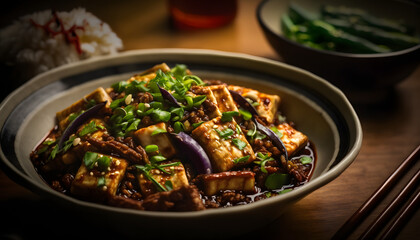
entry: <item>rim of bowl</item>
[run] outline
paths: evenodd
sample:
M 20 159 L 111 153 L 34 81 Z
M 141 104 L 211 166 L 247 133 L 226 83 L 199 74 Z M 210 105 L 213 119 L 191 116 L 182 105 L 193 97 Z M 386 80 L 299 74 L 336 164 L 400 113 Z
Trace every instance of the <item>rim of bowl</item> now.
M 366 54 L 346 53 L 334 51 L 317 49 L 306 46 L 298 43 L 285 37 L 281 34 L 274 31 L 269 27 L 263 19 L 262 10 L 265 5 L 273 0 L 263 0 L 258 4 L 256 12 L 257 18 L 259 24 L 263 29 L 263 30 L 268 32 L 277 38 L 282 41 L 288 42 L 289 44 L 315 52 L 322 54 L 346 58 L 361 58 L 365 59 L 382 58 L 387 58 L 402 55 L 420 50 L 420 43 L 412 47 L 396 51 L 392 51 L 387 53 L 376 53 Z M 401 1 L 402 4 L 408 4 L 405 2 Z M 420 6 L 413 6 L 416 7 L 420 10 Z
M 205 49 L 162 48 L 164 49 L 154 49 L 132 50 L 119 53 L 116 55 L 93 58 L 61 66 L 39 75 L 31 79 L 7 96 L 0 104 L 0 113 L 1 113 L 10 101 L 14 98 L 24 98 L 32 93 L 26 89 L 30 89 L 38 82 L 50 76 L 56 76 L 75 68 L 82 68 L 87 65 L 97 63 L 102 64 L 106 66 L 109 60 L 128 59 L 144 55 L 172 54 L 172 56 L 191 55 L 189 56 L 205 55 L 215 57 L 223 57 L 235 60 L 252 62 L 279 67 L 289 71 L 297 72 L 299 74 L 306 75 L 317 81 L 324 88 L 329 89 L 330 93 L 341 99 L 347 108 L 350 119 L 354 125 L 354 131 L 355 135 L 354 144 L 349 145 L 347 153 L 340 162 L 318 177 L 310 181 L 301 187 L 284 195 L 259 201 L 244 205 L 219 209 L 207 209 L 203 211 L 174 212 L 142 211 L 115 207 L 93 203 L 77 199 L 60 193 L 54 190 L 45 184 L 35 181 L 29 176 L 22 171 L 18 169 L 9 161 L 0 147 L 0 166 L 11 179 L 30 190 L 40 194 L 47 195 L 55 199 L 64 200 L 90 210 L 94 209 L 98 209 L 117 214 L 126 214 L 136 216 L 142 216 L 155 218 L 180 218 L 184 219 L 218 215 L 219 214 L 233 214 L 250 211 L 261 208 L 265 205 L 272 205 L 279 201 L 291 201 L 299 199 L 327 184 L 339 176 L 354 161 L 360 150 L 362 143 L 362 129 L 361 124 L 355 111 L 343 92 L 327 81 L 303 69 L 281 62 L 247 54 Z M 0 114 L 0 122 L 1 132 L 8 117 L 3 114 Z M 25 96 L 18 97 L 19 93 L 23 93 Z

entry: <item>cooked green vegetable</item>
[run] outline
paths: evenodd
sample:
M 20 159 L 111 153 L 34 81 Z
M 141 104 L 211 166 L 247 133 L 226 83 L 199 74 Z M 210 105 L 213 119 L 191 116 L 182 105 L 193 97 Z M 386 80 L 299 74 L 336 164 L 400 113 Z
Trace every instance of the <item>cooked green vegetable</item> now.
M 420 44 L 420 38 L 414 35 L 413 29 L 401 22 L 374 17 L 367 12 L 357 8 L 350 8 L 342 6 L 338 7 L 326 5 L 322 7 L 318 15 L 313 14 L 300 7 L 295 4 L 291 4 L 287 13 L 282 16 L 281 21 L 281 25 L 284 35 L 290 39 L 306 46 L 318 49 L 355 53 L 383 53 L 400 50 Z

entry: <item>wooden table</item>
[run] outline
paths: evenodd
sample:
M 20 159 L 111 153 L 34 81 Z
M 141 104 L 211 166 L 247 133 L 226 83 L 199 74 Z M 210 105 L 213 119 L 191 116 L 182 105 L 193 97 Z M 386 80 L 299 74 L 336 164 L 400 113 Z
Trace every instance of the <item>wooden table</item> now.
M 271 224 L 248 235 L 255 237 L 294 239 L 330 239 L 339 228 L 378 187 L 420 142 L 420 65 L 413 74 L 395 87 L 394 92 L 381 102 L 374 104 L 354 104 L 363 128 L 363 145 L 357 158 L 347 170 L 332 182 L 312 193 L 287 210 L 282 217 Z M 124 43 L 125 50 L 153 48 L 189 48 L 212 49 L 250 54 L 280 61 L 282 60 L 269 45 L 257 23 L 256 14 L 256 7 L 259 1 L 240 1 L 238 15 L 233 23 L 221 28 L 208 30 L 187 32 L 175 30 L 170 25 L 165 1 L 123 1 L 122 5 L 115 1 L 75 1 L 53 5 L 47 1 L 30 1 L 24 4 L 17 0 L 18 5 L 2 10 L 1 26 L 4 26 L 21 15 L 44 9 L 53 8 L 60 10 L 69 10 L 75 7 L 82 6 L 110 25 Z M 0 228 L 0 238 L 7 236 L 18 236 L 22 237 L 34 236 L 58 236 L 61 224 L 54 221 L 38 222 L 39 214 L 44 221 L 62 209 L 55 209 L 48 200 L 41 198 L 10 180 L 4 172 L 0 172 L 0 217 L 8 222 Z M 398 239 L 413 239 L 419 235 L 420 212 L 418 211 L 399 235 Z M 351 238 L 358 236 L 399 190 L 395 189 L 356 231 Z M 398 189 L 405 184 L 415 171 L 411 170 L 398 185 Z M 82 227 L 76 224 L 72 225 L 76 229 Z M 36 233 L 39 227 L 44 233 Z

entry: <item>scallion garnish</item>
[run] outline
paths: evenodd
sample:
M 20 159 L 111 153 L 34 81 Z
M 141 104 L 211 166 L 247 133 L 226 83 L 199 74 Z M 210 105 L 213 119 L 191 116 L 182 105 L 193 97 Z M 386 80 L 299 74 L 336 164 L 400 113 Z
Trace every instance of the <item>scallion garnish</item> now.
M 234 116 L 239 116 L 239 112 L 235 111 L 226 111 L 228 112 L 223 112 L 222 114 L 221 121 L 224 122 L 228 122 L 232 121 Z
M 240 157 L 233 160 L 233 161 L 235 164 L 247 162 L 249 160 L 250 156 L 251 155 L 245 155 L 247 156 Z
M 216 128 L 215 130 L 219 135 L 221 137 L 225 139 L 225 140 L 227 139 L 235 133 L 235 131 L 231 130 L 233 129 L 227 128 L 223 130 L 220 130 Z
M 232 139 L 233 144 L 237 147 L 238 147 L 239 150 L 243 150 L 247 145 L 246 142 L 243 141 L 237 138 L 233 138 L 235 139 Z

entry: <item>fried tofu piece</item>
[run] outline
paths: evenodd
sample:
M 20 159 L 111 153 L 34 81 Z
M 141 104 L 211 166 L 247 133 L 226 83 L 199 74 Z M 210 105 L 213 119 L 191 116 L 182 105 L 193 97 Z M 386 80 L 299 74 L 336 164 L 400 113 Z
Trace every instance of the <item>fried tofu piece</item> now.
M 288 156 L 292 156 L 303 147 L 305 146 L 308 140 L 307 136 L 301 132 L 295 129 L 287 123 L 283 123 L 275 127 L 282 133 L 282 135 L 281 140 L 285 146 L 288 153 Z
M 141 146 L 145 147 L 152 144 L 157 145 L 161 154 L 166 158 L 170 158 L 176 154 L 176 150 L 171 141 L 169 137 L 168 133 L 164 132 L 156 134 L 160 129 L 166 131 L 166 123 L 162 122 L 157 124 L 153 125 L 137 130 L 134 134 L 135 139 L 137 139 Z
M 209 87 L 213 94 L 217 102 L 217 106 L 218 108 L 221 112 L 234 111 L 238 111 L 238 109 L 229 91 L 225 85 L 211 85 L 213 86 L 209 86 Z
M 230 85 L 229 84 L 228 89 L 238 92 L 244 97 L 251 100 L 253 102 L 257 102 L 256 106 L 254 106 L 259 115 L 265 119 L 268 123 L 272 123 L 276 116 L 279 106 L 281 100 L 279 96 L 262 93 L 253 89 Z
M 233 190 L 242 191 L 248 193 L 256 192 L 254 187 L 255 181 L 255 173 L 251 171 L 227 171 L 229 172 L 224 172 L 212 174 L 207 174 L 202 176 L 202 181 L 204 189 L 204 193 L 209 196 L 217 193 L 224 190 Z
M 84 124 L 80 126 L 76 132 L 78 134 L 70 136 L 74 138 L 73 142 L 68 143 L 73 145 L 65 152 L 61 154 L 57 154 L 55 158 L 49 161 L 42 167 L 43 171 L 47 172 L 56 171 L 60 171 L 64 169 L 73 164 L 78 164 L 86 151 L 94 151 L 97 149 L 83 139 L 86 135 L 93 138 L 102 139 L 103 134 L 106 132 L 105 123 L 102 119 L 92 118 Z M 92 126 L 88 126 L 91 122 L 91 121 L 95 122 L 95 126 L 101 126 L 95 129 L 91 128 L 93 131 L 81 137 L 79 135 L 83 130 L 84 128 L 88 128 Z
M 205 122 L 192 131 L 192 136 L 203 148 L 209 157 L 211 161 L 213 169 L 217 172 L 227 171 L 235 167 L 250 163 L 255 159 L 254 152 L 251 146 L 248 142 L 245 136 L 238 125 L 235 120 L 228 122 L 222 122 L 220 117 L 218 117 L 206 122 Z
M 106 157 L 110 158 L 110 164 L 108 169 L 101 169 L 96 163 L 92 168 L 88 168 L 83 162 L 80 167 L 73 181 L 70 189 L 71 193 L 82 198 L 97 201 L 101 201 L 105 200 L 110 196 L 114 196 L 120 183 L 124 176 L 128 163 L 125 159 L 115 157 L 115 156 L 106 155 L 98 153 L 98 158 L 102 157 Z
M 148 174 L 151 177 L 163 187 L 167 184 L 167 181 L 171 182 L 172 189 L 176 190 L 184 186 L 188 186 L 189 185 L 184 166 L 183 166 L 181 162 L 176 160 L 171 161 L 167 161 L 162 164 L 168 164 L 178 162 L 179 164 L 175 166 L 163 167 L 166 173 L 156 168 L 150 170 Z M 145 173 L 140 173 L 137 177 L 141 190 L 143 195 L 147 196 L 154 193 L 158 192 L 158 189 Z
M 154 66 L 139 74 L 136 74 L 131 77 L 127 80 L 127 83 L 129 83 L 133 81 L 146 82 L 148 82 L 156 77 L 156 71 L 160 70 L 163 72 L 167 72 L 171 71 L 170 67 L 165 63 L 161 63 Z
M 97 103 L 102 103 L 100 102 L 108 101 L 107 102 L 105 106 L 108 109 L 112 101 L 111 97 L 108 94 L 102 87 L 95 89 L 92 93 L 91 93 L 87 95 L 83 98 L 77 101 L 70 106 L 63 110 L 56 113 L 56 117 L 58 122 L 59 128 L 62 131 L 66 129 L 70 122 L 68 117 L 72 114 L 79 114 L 82 110 L 86 110 L 87 109 L 89 105 L 89 101 L 93 100 Z

